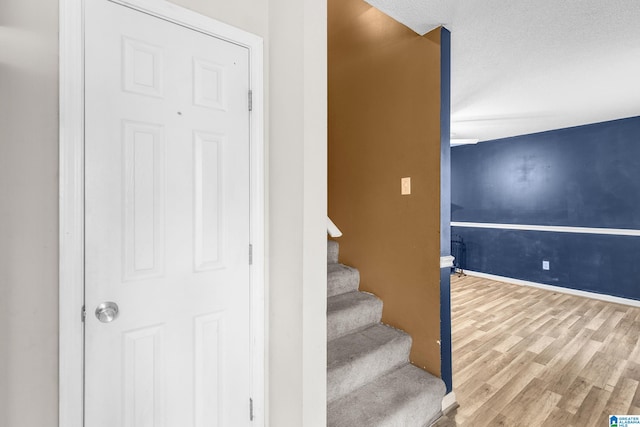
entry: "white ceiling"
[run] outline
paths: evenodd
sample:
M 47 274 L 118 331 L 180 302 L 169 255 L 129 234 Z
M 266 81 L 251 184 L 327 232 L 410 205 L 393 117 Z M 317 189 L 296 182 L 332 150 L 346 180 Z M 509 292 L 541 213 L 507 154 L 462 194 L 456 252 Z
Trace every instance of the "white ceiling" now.
M 452 124 L 452 137 L 487 140 L 640 115 L 640 0 L 366 0 L 422 35 L 442 23 L 451 30 L 452 38 Z

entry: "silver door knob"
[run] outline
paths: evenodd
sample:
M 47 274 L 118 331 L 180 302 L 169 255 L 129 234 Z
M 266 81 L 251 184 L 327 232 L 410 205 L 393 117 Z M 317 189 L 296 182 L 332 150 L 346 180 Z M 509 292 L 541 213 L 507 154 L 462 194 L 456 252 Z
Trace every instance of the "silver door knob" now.
M 119 313 L 119 309 L 118 305 L 114 302 L 104 302 L 99 305 L 95 310 L 95 314 L 98 320 L 103 323 L 107 323 L 111 322 L 117 318 Z

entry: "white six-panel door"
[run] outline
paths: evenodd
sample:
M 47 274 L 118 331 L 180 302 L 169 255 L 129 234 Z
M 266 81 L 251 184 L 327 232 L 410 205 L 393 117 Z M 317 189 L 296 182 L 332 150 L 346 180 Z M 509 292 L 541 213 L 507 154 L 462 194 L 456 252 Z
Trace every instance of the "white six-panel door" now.
M 105 0 L 86 0 L 85 21 L 86 106 L 85 171 L 86 274 L 85 289 L 85 427 L 235 427 L 249 424 L 250 351 L 249 274 L 249 66 L 247 49 Z M 104 324 L 95 316 L 96 307 L 105 302 L 117 303 L 120 315 L 112 321 Z

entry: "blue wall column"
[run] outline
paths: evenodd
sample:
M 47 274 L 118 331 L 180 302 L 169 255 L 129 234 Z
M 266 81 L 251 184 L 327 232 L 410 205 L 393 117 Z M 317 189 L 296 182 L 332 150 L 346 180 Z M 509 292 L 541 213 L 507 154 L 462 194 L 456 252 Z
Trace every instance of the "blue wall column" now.
M 451 53 L 450 32 L 442 27 L 441 32 L 441 110 L 440 114 L 441 120 L 440 126 L 441 130 L 441 178 L 440 199 L 441 203 L 440 244 L 440 257 L 449 256 L 451 245 L 451 230 L 450 226 L 451 212 L 451 187 L 450 146 L 450 59 Z M 450 267 L 440 269 L 441 351 L 441 376 L 446 385 L 447 393 L 452 392 L 452 362 L 451 339 L 451 311 L 450 288 Z

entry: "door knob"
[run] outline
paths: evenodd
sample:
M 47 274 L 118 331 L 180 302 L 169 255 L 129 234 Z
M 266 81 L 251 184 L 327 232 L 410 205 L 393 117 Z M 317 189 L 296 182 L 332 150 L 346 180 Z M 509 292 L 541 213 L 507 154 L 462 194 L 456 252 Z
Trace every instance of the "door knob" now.
M 111 322 L 117 318 L 119 313 L 119 309 L 118 305 L 114 302 L 104 302 L 99 305 L 95 310 L 95 314 L 98 320 L 103 323 L 107 323 Z

